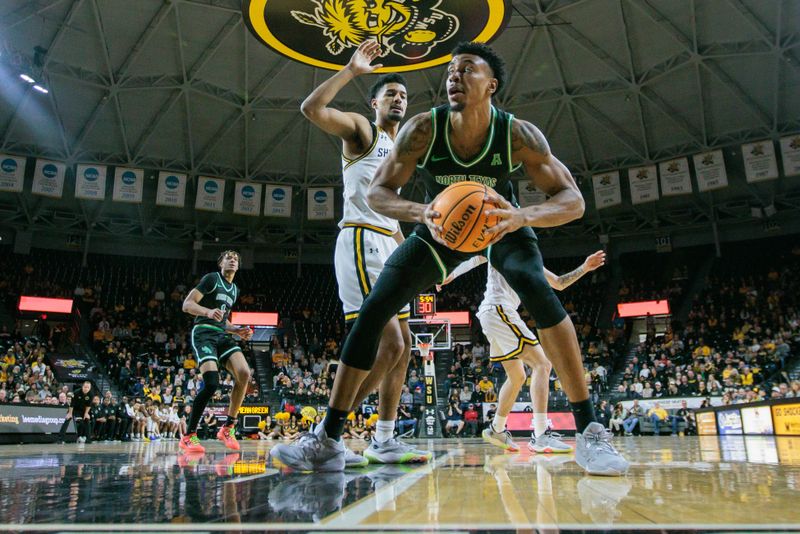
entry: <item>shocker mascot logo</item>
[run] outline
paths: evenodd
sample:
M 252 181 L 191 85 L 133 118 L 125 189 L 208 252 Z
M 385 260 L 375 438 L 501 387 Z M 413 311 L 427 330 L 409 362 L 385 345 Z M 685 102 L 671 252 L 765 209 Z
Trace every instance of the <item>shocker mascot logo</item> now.
M 500 34 L 507 24 L 510 13 L 510 0 L 243 0 L 243 14 L 251 32 L 263 43 L 280 53 L 297 61 L 317 67 L 339 70 L 346 64 L 353 50 L 366 40 L 375 39 L 382 45 L 380 62 L 385 66 L 377 72 L 398 72 L 422 69 L 446 63 L 450 59 L 449 52 L 459 41 L 474 41 L 489 42 Z

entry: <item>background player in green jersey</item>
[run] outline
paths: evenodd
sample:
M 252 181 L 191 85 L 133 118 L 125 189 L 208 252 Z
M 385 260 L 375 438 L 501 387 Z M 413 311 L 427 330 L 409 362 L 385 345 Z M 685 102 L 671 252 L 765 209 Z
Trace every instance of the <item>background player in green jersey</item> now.
M 231 393 L 228 414 L 216 436 L 229 448 L 238 451 L 240 447 L 235 437 L 236 418 L 245 395 L 250 376 L 250 369 L 242 352 L 232 334 L 238 335 L 243 341 L 248 341 L 253 333 L 249 327 L 233 325 L 229 319 L 231 310 L 239 295 L 238 287 L 232 282 L 239 267 L 240 255 L 235 251 L 229 250 L 222 253 L 218 260 L 219 271 L 205 275 L 197 286 L 190 291 L 183 303 L 183 311 L 195 317 L 190 337 L 190 342 L 203 379 L 203 389 L 198 392 L 194 401 L 186 435 L 180 440 L 180 447 L 189 452 L 204 452 L 195 431 L 206 407 L 219 385 L 219 366 L 223 365 L 234 375 L 235 385 Z

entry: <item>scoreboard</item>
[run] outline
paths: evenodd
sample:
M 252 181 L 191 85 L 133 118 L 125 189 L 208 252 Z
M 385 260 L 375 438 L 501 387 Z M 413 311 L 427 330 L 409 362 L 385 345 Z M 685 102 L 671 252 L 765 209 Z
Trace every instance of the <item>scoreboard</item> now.
M 431 293 L 429 294 L 419 294 L 414 299 L 414 315 L 423 317 L 435 315 L 436 311 L 436 295 Z

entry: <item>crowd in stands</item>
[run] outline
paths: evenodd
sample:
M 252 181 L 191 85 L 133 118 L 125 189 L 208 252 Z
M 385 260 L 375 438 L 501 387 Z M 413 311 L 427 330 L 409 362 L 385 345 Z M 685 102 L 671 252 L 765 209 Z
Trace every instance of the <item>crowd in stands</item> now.
M 608 273 L 601 268 L 559 294 L 575 325 L 584 358 L 586 381 L 608 427 L 624 434 L 632 418 L 653 420 L 656 399 L 672 396 L 721 396 L 723 404 L 800 396 L 800 384 L 786 375 L 786 363 L 800 343 L 800 319 L 798 312 L 800 250 L 777 251 L 766 244 L 773 252 L 745 262 L 718 261 L 695 298 L 687 320 L 657 335 L 653 326 L 628 363 L 623 361 L 628 333 L 623 322 L 602 330 L 596 323 L 609 292 Z M 180 309 L 184 297 L 199 278 L 185 261 L 90 256 L 89 267 L 80 268 L 80 255 L 72 253 L 34 253 L 27 257 L 8 253 L 0 259 L 0 299 L 8 309 L 20 294 L 72 296 L 91 329 L 92 349 L 120 393 L 98 392 L 99 412 L 116 412 L 97 419 L 95 439 L 144 439 L 178 435 L 202 380 L 188 340 L 191 321 Z M 245 402 L 264 401 L 270 391 L 282 415 L 266 423 L 258 437 L 290 439 L 306 429 L 317 416 L 302 413 L 305 407 L 319 409 L 327 404 L 335 375 L 344 328 L 331 266 L 304 266 L 304 274 L 298 279 L 296 266 L 271 266 L 267 275 L 264 269 L 242 270 L 235 281 L 243 289 L 238 309 L 278 309 L 281 321 L 270 350 L 272 384 L 260 384 L 252 377 Z M 484 290 L 486 271 L 480 267 L 455 280 L 438 294 L 438 310 L 471 310 L 474 329 L 470 343 L 456 344 L 443 380 L 445 396 L 445 426 L 448 433 L 476 435 L 483 424 L 480 403 L 494 403 L 505 376 L 501 365 L 489 363 L 487 342 L 474 318 Z M 0 402 L 24 402 L 69 405 L 71 387 L 58 384 L 44 357 L 69 335 L 63 327 L 43 328 L 38 338 L 26 339 L 0 331 Z M 658 298 L 682 299 L 699 261 L 680 257 L 665 271 L 664 280 L 653 280 L 633 265 L 622 279 L 619 300 Z M 424 400 L 422 360 L 415 354 L 409 366 L 398 415 L 407 430 L 415 424 Z M 348 436 L 369 437 L 376 397 L 372 395 L 348 424 Z M 600 399 L 611 393 L 613 400 L 641 400 L 643 414 L 631 414 L 615 403 L 600 406 Z M 233 378 L 224 369 L 214 402 L 226 404 L 233 386 Z M 554 261 L 548 267 L 556 273 L 568 272 L 581 262 L 581 257 Z M 203 418 L 203 429 L 210 434 L 216 426 L 212 413 Z M 658 425 L 671 426 L 675 412 L 658 418 Z M 557 398 L 562 386 L 553 374 L 550 387 Z M 609 392 L 610 378 L 618 372 L 621 384 Z M 536 321 L 522 309 L 522 318 L 534 329 Z M 215 270 L 213 264 L 204 264 L 200 272 Z M 529 401 L 527 386 L 518 400 Z M 688 430 L 692 422 L 681 416 Z
M 0 394 L 0 403 L 19 403 L 67 406 L 71 390 L 68 385 L 60 385 L 46 359 L 47 354 L 54 351 L 53 340 L 45 342 L 35 338 L 24 338 L 12 336 L 5 327 L 0 334 Z
M 653 399 L 672 396 L 722 396 L 722 404 L 749 402 L 778 398 L 790 398 L 800 396 L 800 382 L 790 380 L 786 372 L 786 362 L 800 345 L 800 283 L 796 275 L 800 266 L 800 247 L 772 257 L 768 265 L 754 260 L 745 265 L 723 265 L 704 283 L 704 288 L 695 298 L 685 325 L 673 324 L 664 335 L 657 335 L 651 328 L 645 341 L 638 346 L 631 362 L 626 365 L 617 393 L 630 399 Z

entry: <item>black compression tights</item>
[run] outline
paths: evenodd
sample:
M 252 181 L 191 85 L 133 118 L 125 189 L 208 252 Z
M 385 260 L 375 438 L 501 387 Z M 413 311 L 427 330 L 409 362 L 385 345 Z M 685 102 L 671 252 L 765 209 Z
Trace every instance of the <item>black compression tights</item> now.
M 370 370 L 375 360 L 380 337 L 385 326 L 391 318 L 417 294 L 442 281 L 442 273 L 428 245 L 418 237 L 410 236 L 395 251 L 387 261 L 376 283 L 362 305 L 358 317 L 347 336 L 342 351 L 342 362 L 351 367 L 363 370 Z

